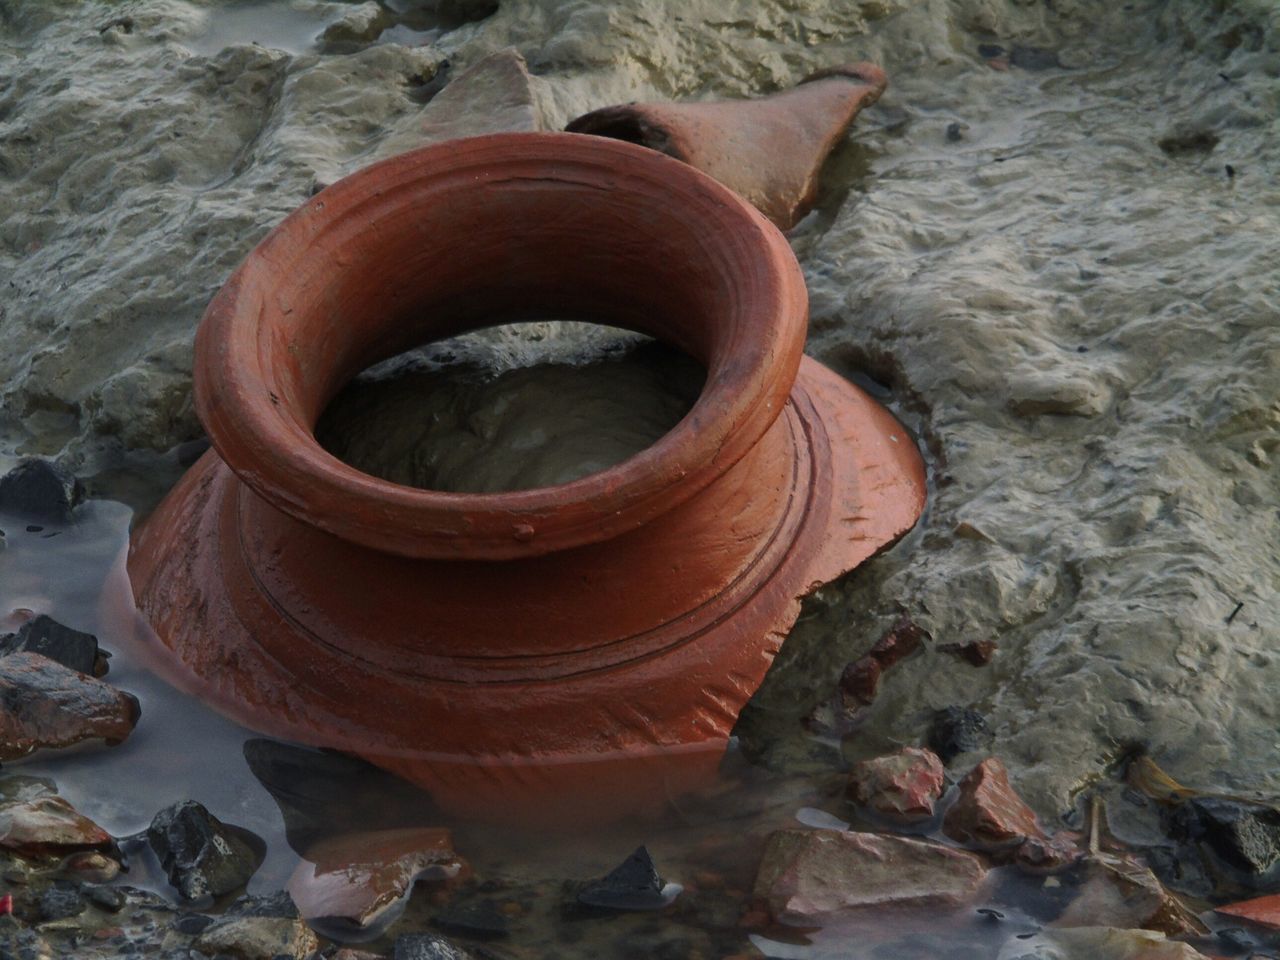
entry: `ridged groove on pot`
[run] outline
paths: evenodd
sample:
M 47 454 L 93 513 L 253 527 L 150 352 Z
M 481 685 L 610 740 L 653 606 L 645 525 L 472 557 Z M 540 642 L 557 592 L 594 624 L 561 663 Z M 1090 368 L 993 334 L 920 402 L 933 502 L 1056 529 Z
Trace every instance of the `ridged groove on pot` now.
M 798 269 L 781 235 L 739 198 L 693 169 L 628 143 L 554 134 L 496 136 L 433 147 L 374 166 L 319 194 L 264 241 L 214 302 L 201 329 L 197 359 L 199 406 L 215 445 L 135 536 L 128 564 L 139 607 L 155 631 L 157 669 L 253 728 L 299 741 L 352 750 L 429 788 L 443 804 L 484 816 L 508 815 L 516 787 L 524 815 L 542 818 L 613 815 L 710 778 L 736 719 L 798 614 L 800 596 L 858 563 L 911 527 L 924 501 L 919 455 L 900 426 L 862 392 L 801 355 L 807 305 Z M 412 490 L 362 475 L 326 454 L 309 433 L 328 399 L 359 368 L 413 344 L 490 322 L 541 315 L 620 322 L 674 343 L 708 364 L 708 385 L 688 416 L 653 448 L 608 470 L 557 488 L 484 495 Z M 384 260 L 394 251 L 450 236 L 447 254 Z M 500 260 L 507 270 L 491 290 L 478 283 Z

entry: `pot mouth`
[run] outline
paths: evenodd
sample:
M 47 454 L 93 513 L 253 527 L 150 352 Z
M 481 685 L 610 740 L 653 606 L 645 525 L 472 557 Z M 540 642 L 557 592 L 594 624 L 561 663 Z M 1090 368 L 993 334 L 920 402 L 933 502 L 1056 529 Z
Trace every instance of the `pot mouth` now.
M 741 459 L 773 424 L 787 401 L 800 362 L 808 314 L 803 277 L 784 236 L 749 204 L 705 174 L 650 149 L 580 133 L 493 134 L 424 147 L 365 168 L 312 197 L 259 243 L 210 304 L 196 338 L 195 376 L 196 408 L 220 456 L 259 497 L 308 525 L 373 549 L 414 558 L 496 560 L 534 556 L 603 541 L 637 528 L 701 491 Z M 315 424 L 333 396 L 361 369 L 422 343 L 497 324 L 552 318 L 611 324 L 661 339 L 698 360 L 708 372 L 703 390 L 688 415 L 654 445 L 608 469 L 556 486 L 489 494 L 452 493 L 402 486 L 363 473 L 329 454 L 314 437 Z

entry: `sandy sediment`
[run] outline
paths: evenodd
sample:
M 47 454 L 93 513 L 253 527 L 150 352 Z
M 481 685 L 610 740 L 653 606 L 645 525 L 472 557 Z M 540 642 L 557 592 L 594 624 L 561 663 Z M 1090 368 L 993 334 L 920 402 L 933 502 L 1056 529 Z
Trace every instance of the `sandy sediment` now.
M 929 649 L 890 673 L 850 749 L 856 754 L 919 739 L 933 709 L 958 702 L 986 713 L 1016 786 L 1046 815 L 1058 813 L 1125 743 L 1146 743 L 1170 772 L 1187 783 L 1280 793 L 1274 749 L 1277 722 L 1280 448 L 1280 14 L 1267 2 L 1112 2 L 695 0 L 680 4 L 504 0 L 490 17 L 408 26 L 369 4 L 288 3 L 281 49 L 237 43 L 235 30 L 210 33 L 216 5 L 152 0 L 111 3 L 0 2 L 0 451 L 54 454 L 101 481 L 142 464 L 161 486 L 177 476 L 172 447 L 199 434 L 190 399 L 191 340 L 204 304 L 257 239 L 313 191 L 369 161 L 419 142 L 445 79 L 511 45 L 530 62 L 529 111 L 513 99 L 512 112 L 557 127 L 584 110 L 633 99 L 755 95 L 787 86 L 815 68 L 865 57 L 885 65 L 892 87 L 832 162 L 821 207 L 792 234 L 812 295 L 811 353 L 845 373 L 873 377 L 930 454 L 934 488 L 927 518 L 908 540 L 814 602 L 755 704 L 775 736 L 774 760 L 788 765 L 809 747 L 797 721 L 903 609 L 942 643 L 997 639 L 997 659 L 979 669 Z M 444 130 L 463 133 L 467 112 L 452 104 Z M 319 45 L 312 37 L 354 17 Z

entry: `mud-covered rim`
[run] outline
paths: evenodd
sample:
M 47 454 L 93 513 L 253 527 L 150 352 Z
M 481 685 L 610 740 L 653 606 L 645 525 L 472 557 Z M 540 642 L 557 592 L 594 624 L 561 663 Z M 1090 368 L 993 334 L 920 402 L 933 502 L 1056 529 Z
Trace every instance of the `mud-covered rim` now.
M 494 134 L 425 147 L 369 166 L 317 194 L 274 229 L 248 256 L 209 305 L 196 337 L 195 392 L 197 411 L 219 455 L 252 490 L 286 514 L 354 543 L 407 557 L 492 560 L 532 556 L 602 541 L 638 527 L 698 493 L 744 456 L 777 419 L 794 382 L 802 352 L 807 320 L 807 297 L 801 272 L 785 237 L 747 202 L 696 169 L 648 149 L 608 138 L 566 133 Z M 403 486 L 364 473 L 331 455 L 315 439 L 314 426 L 285 395 L 272 360 L 300 272 L 290 269 L 331 226 L 372 202 L 398 203 L 469 171 L 500 177 L 505 166 L 527 168 L 544 165 L 549 185 L 558 179 L 625 192 L 641 213 L 648 203 L 667 203 L 683 217 L 696 218 L 699 236 L 733 275 L 734 312 L 707 362 L 707 382 L 690 412 L 654 445 L 610 468 L 561 485 L 490 494 L 440 492 Z

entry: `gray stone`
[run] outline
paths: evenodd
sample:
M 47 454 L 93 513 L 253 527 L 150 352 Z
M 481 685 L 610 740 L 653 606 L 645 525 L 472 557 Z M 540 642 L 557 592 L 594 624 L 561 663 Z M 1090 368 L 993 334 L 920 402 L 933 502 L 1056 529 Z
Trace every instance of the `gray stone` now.
M 193 801 L 185 801 L 165 809 L 156 815 L 147 832 L 148 840 L 172 884 L 184 900 L 193 901 L 224 895 L 244 886 L 258 867 L 260 858 L 239 833 L 220 821 L 201 805 Z
M 85 499 L 85 489 L 77 478 L 53 462 L 37 458 L 31 458 L 22 461 L 0 479 L 0 511 L 38 522 L 54 524 L 64 524 L 70 521 L 73 511 Z
M 234 957 L 238 960 L 303 960 L 319 949 L 319 941 L 302 920 L 276 917 L 228 917 L 215 922 L 202 932 L 193 944 L 196 950 L 206 955 Z

